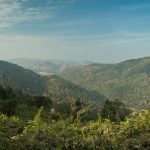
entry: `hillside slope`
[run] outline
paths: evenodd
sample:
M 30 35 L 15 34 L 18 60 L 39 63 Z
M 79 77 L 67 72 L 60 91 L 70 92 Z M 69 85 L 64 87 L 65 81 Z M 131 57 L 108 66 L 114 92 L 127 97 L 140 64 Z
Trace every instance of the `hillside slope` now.
M 136 105 L 145 107 L 146 106 L 150 103 L 150 56 L 145 58 L 131 60 L 116 64 L 95 64 L 83 66 L 78 66 L 73 68 L 67 69 L 60 73 L 59 76 L 81 86 L 90 90 L 95 90 L 102 93 L 103 94 L 107 97 L 112 100 L 117 98 L 127 102 L 129 104 L 134 106 Z
M 70 96 L 74 96 L 81 97 L 84 99 L 88 99 L 93 100 L 102 101 L 106 98 L 105 97 L 98 93 L 93 91 L 89 91 L 79 86 L 73 84 L 58 77 L 53 75 L 49 76 L 41 76 L 37 74 L 32 71 L 25 69 L 22 67 L 4 61 L 0 61 L 0 84 L 4 86 L 9 86 L 14 89 L 19 90 L 27 94 L 35 95 L 39 95 L 50 96 L 54 98 L 55 99 L 61 100 L 65 99 Z

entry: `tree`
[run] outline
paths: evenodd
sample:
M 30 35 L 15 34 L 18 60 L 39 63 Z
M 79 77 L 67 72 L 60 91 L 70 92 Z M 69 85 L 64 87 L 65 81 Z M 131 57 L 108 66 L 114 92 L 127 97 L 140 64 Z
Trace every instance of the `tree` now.
M 79 98 L 71 97 L 70 97 L 68 102 L 70 109 L 70 114 L 73 118 L 73 120 L 74 122 L 77 117 L 78 110 L 79 111 L 80 111 L 82 107 L 82 104 Z
M 34 105 L 39 108 L 42 106 L 46 107 L 50 107 L 52 104 L 52 100 L 50 98 L 42 96 L 35 96 L 34 99 Z
M 17 105 L 17 101 L 15 100 L 7 100 L 2 103 L 0 111 L 4 114 L 9 115 L 10 116 L 15 114 Z
M 7 99 L 7 92 L 0 84 L 0 99 L 5 100 Z
M 107 99 L 101 112 L 102 117 L 108 119 L 112 121 L 117 122 L 123 121 L 126 117 L 127 116 L 131 113 L 131 110 L 125 106 L 125 104 L 117 99 L 114 101 L 110 101 Z

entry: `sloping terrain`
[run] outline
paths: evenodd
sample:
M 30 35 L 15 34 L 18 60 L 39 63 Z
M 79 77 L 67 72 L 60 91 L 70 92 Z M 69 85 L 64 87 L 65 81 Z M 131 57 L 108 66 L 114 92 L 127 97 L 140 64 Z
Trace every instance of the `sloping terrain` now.
M 59 76 L 83 87 L 88 89 L 89 90 L 95 90 L 102 93 L 103 94 L 111 100 L 118 99 L 125 101 L 129 104 L 135 105 L 146 106 L 149 104 L 150 100 L 150 57 L 149 57 L 144 58 L 131 60 L 116 64 L 94 64 L 83 66 L 78 66 L 73 68 L 69 68 L 60 73 Z
M 57 77 L 57 76 L 52 75 L 48 76 L 41 76 L 37 74 L 32 71 L 28 70 L 14 64 L 3 61 L 0 61 L 0 84 L 4 86 L 5 87 L 9 86 L 14 89 L 19 90 L 27 94 L 36 95 L 40 95 L 49 96 L 59 100 L 63 100 L 71 96 L 74 96 L 81 97 L 84 99 L 88 99 L 100 101 L 104 101 L 105 97 L 98 93 L 99 92 L 91 91 L 87 90 L 62 79 Z

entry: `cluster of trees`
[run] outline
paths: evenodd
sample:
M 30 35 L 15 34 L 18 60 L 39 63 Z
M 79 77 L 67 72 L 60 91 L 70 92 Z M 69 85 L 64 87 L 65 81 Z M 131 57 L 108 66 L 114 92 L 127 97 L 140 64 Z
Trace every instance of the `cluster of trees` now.
M 17 99 L 16 101 L 17 96 L 16 92 L 15 92 L 9 87 L 5 88 L 1 86 L 0 87 L 0 112 L 1 112 L 8 115 L 14 115 L 16 111 L 17 103 Z
M 114 101 L 110 101 L 107 99 L 105 103 L 101 113 L 102 117 L 111 120 L 109 121 L 117 122 L 124 121 L 126 117 L 130 115 L 132 111 L 127 106 L 126 108 L 125 104 L 117 99 Z
M 31 150 L 57 149 L 64 150 L 85 150 L 83 149 L 90 150 L 146 150 L 150 149 L 150 129 L 149 131 L 150 125 L 150 111 L 144 111 L 140 113 L 135 115 L 133 114 L 131 115 L 123 121 L 119 123 L 112 122 L 107 119 L 103 119 L 103 121 L 100 117 L 97 121 L 80 123 L 74 122 L 70 118 L 62 119 L 55 121 L 42 122 L 42 116 L 43 106 L 38 111 L 33 120 L 31 120 L 24 124 L 23 122 L 16 117 L 9 117 L 5 115 L 1 114 L 0 117 L 0 149 L 5 150 L 22 150 L 26 149 Z
M 115 122 L 119 122 L 124 120 L 126 116 L 127 116 L 131 113 L 130 109 L 127 108 L 124 103 L 118 100 L 112 101 L 106 100 L 102 110 L 100 112 L 100 107 L 97 107 L 97 103 L 95 104 L 96 103 L 87 104 L 87 102 L 82 100 L 81 98 L 73 96 L 68 98 L 68 101 L 56 102 L 51 99 L 52 98 L 41 96 L 33 96 L 35 97 L 28 96 L 28 104 L 26 100 L 22 101 L 24 104 L 32 106 L 37 108 L 44 107 L 46 110 L 52 112 L 49 114 L 53 117 L 50 118 L 56 118 L 57 121 L 59 117 L 60 118 L 61 118 L 61 114 L 65 114 L 65 116 L 69 116 L 72 118 L 73 122 L 76 122 L 79 118 L 83 120 L 89 121 L 90 120 L 96 120 L 98 117 L 98 113 L 100 113 L 101 117 L 109 120 Z M 15 115 L 17 105 L 20 104 L 20 97 L 18 92 L 17 91 L 13 91 L 10 87 L 5 88 L 1 86 L 0 87 L 0 111 L 4 114 L 11 115 Z M 24 97 L 21 94 L 22 98 Z
M 56 149 L 73 150 L 87 149 L 92 150 L 106 149 L 111 150 L 116 150 L 120 149 L 127 150 L 145 150 L 150 149 L 150 130 L 149 132 L 150 124 L 150 111 L 144 111 L 138 114 L 133 114 L 131 110 L 122 102 L 118 100 L 112 101 L 106 100 L 104 105 L 102 109 L 98 107 L 97 103 L 89 103 L 76 96 L 69 97 L 67 101 L 57 102 L 53 101 L 52 98 L 40 96 L 27 96 L 28 100 L 22 95 L 16 91 L 14 91 L 10 88 L 5 88 L 1 86 L 0 89 L 0 147 L 1 150 L 22 150 L 26 149 L 31 150 Z M 25 119 L 23 116 L 29 115 L 32 114 L 30 118 Z M 19 101 L 21 96 L 25 101 Z M 19 114 L 24 113 L 21 115 Z

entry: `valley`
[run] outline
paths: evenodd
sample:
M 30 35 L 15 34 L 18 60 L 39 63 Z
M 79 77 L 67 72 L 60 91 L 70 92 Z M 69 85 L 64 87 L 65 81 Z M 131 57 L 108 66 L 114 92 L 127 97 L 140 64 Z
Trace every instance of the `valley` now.
M 55 75 L 60 77 L 65 80 L 70 82 L 83 88 L 90 91 L 95 91 L 95 93 L 98 93 L 103 95 L 107 98 L 111 100 L 120 99 L 118 100 L 124 101 L 127 105 L 131 106 L 135 106 L 139 107 L 144 108 L 150 104 L 149 97 L 150 97 L 149 92 L 150 88 L 149 84 L 150 80 L 149 76 L 150 70 L 150 57 L 145 57 L 147 58 L 142 58 L 133 60 L 129 60 L 127 61 L 115 64 L 87 64 L 89 63 L 84 64 L 76 63 L 76 65 L 64 63 L 60 63 L 62 67 L 64 64 L 69 67 L 63 67 L 63 69 L 60 69 L 56 71 L 53 71 L 53 67 L 52 62 L 48 66 L 47 61 L 43 62 L 43 66 L 42 66 L 38 68 L 44 69 L 45 67 L 44 73 L 45 71 L 47 75 L 51 72 Z M 25 59 L 22 60 L 20 59 L 17 64 L 30 69 L 36 72 L 38 72 L 33 69 L 36 65 L 32 63 L 31 63 L 26 60 L 29 63 L 25 65 L 24 64 L 20 62 L 24 61 L 25 62 Z M 39 62 L 39 63 L 36 64 L 40 64 L 40 60 L 36 62 Z M 29 67 L 32 66 L 32 68 Z
M 35 69 L 29 70 L 30 62 L 29 60 L 27 68 L 19 63 L 15 64 L 4 61 L 0 61 L 0 138 L 0 147 L 4 150 L 22 150 L 27 149 L 31 150 L 58 149 L 72 150 L 87 149 L 91 150 L 112 149 L 114 150 L 123 149 L 127 150 L 138 145 L 139 149 L 149 149 L 149 141 L 147 141 L 147 145 L 145 145 L 145 140 L 149 139 L 149 128 L 150 124 L 148 120 L 150 115 L 149 106 L 149 71 L 150 57 L 122 62 L 117 64 L 90 64 L 70 65 L 62 70 L 60 70 L 49 74 L 49 73 L 42 75 L 34 70 Z M 46 72 L 52 69 L 46 62 L 41 66 L 41 70 L 44 66 Z M 30 65 L 34 68 L 33 64 Z
M 0 150 L 150 150 L 150 49 L 150 18 L 150 0 L 0 0 Z

